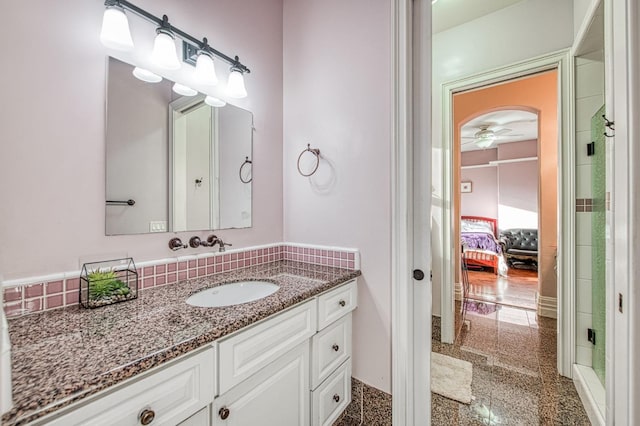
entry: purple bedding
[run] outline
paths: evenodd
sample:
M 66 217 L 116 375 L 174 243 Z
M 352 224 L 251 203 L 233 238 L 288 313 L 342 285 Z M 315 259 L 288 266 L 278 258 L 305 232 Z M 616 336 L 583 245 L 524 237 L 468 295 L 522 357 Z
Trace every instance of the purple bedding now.
M 469 249 L 478 249 L 491 251 L 497 253 L 501 253 L 501 246 L 497 242 L 493 236 L 486 233 L 465 232 L 461 234 L 462 245 Z

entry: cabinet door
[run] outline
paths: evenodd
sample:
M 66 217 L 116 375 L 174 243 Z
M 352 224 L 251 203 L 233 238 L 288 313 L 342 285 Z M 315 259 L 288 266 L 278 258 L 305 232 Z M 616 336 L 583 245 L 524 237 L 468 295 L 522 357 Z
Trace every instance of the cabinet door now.
M 309 385 L 309 341 L 307 340 L 232 389 L 214 400 L 212 417 L 214 426 L 301 426 L 308 425 L 310 416 Z
M 178 426 L 210 426 L 210 406 L 207 406 L 196 413 L 184 421 L 179 423 Z

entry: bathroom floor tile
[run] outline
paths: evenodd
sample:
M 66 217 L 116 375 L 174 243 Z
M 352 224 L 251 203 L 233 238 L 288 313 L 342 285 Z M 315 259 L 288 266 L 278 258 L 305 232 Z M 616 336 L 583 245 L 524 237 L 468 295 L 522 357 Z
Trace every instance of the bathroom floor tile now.
M 466 311 L 465 324 L 461 324 L 459 313 L 456 319 L 458 326 L 454 345 L 445 344 L 435 340 L 431 342 L 433 351 L 471 362 L 473 366 L 472 393 L 474 399 L 468 406 L 432 393 L 432 425 L 589 425 L 588 418 L 571 380 L 558 375 L 556 364 L 556 320 L 536 316 L 534 311 L 483 302 L 474 306 L 474 310 Z

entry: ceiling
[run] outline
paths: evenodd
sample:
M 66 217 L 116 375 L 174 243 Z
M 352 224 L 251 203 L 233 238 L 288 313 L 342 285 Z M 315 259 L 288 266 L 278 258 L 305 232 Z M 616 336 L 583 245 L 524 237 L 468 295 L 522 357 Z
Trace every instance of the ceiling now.
M 471 21 L 517 3 L 522 0 L 438 0 L 432 7 L 432 32 L 437 33 Z
M 538 135 L 538 121 L 537 114 L 520 110 L 502 110 L 481 115 L 463 125 L 461 129 L 462 145 L 461 151 L 464 152 L 477 150 L 494 148 L 499 144 L 509 143 L 537 139 Z M 487 148 L 483 148 L 479 147 L 474 143 L 475 135 L 483 126 L 488 126 L 489 129 L 499 133 L 501 135 Z

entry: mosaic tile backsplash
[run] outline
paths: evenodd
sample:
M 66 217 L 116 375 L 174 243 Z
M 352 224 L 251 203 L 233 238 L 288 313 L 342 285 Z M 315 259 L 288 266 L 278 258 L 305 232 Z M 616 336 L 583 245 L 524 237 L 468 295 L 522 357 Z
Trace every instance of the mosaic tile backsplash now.
M 357 250 L 336 248 L 306 246 L 285 243 L 269 246 L 253 247 L 221 253 L 208 253 L 161 260 L 136 263 L 139 276 L 139 287 L 141 291 L 149 288 L 171 284 L 185 280 L 283 260 L 289 260 L 306 263 L 336 267 L 353 270 L 359 268 L 359 254 Z M 3 283 L 5 314 L 10 317 L 79 304 L 79 271 L 55 274 L 44 278 L 25 279 L 10 281 Z

